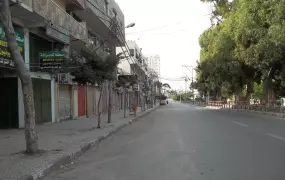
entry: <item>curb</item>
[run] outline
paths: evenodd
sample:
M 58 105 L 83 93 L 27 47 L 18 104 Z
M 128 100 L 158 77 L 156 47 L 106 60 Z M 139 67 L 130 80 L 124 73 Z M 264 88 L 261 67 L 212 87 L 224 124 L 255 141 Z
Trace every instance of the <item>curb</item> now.
M 19 180 L 41 180 L 43 179 L 53 171 L 60 169 L 63 165 L 69 164 L 77 158 L 81 156 L 86 152 L 92 148 L 97 145 L 102 141 L 106 139 L 122 129 L 127 126 L 136 122 L 143 117 L 149 114 L 161 106 L 157 106 L 153 108 L 148 110 L 144 113 L 139 116 L 135 117 L 129 121 L 115 128 L 111 131 L 99 137 L 93 141 L 90 142 L 83 145 L 73 152 L 65 155 L 56 160 L 47 166 L 43 168 L 38 170 L 38 171 L 31 174 L 20 177 Z
M 279 113 L 270 112 L 256 111 L 252 110 L 236 109 L 230 109 L 231 112 L 234 112 L 247 113 L 259 115 L 272 116 L 285 120 L 285 114 Z

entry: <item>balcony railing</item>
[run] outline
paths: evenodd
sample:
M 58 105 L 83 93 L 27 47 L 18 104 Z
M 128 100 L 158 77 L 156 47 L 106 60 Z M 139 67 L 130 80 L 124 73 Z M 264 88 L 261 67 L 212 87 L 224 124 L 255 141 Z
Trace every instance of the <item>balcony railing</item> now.
M 104 0 L 87 0 L 87 8 L 91 10 L 107 27 L 110 27 L 110 20 L 108 16 L 107 17 L 106 7 L 104 5 Z
M 78 9 L 85 9 L 86 5 L 86 3 L 85 5 L 86 0 L 70 0 L 65 2 L 69 5 L 73 5 L 73 9 L 74 7 L 74 5 L 78 7 L 80 8 Z
M 51 0 L 33 0 L 34 4 L 34 11 L 48 20 L 52 23 L 56 25 L 58 25 L 65 29 L 69 31 L 72 36 L 77 39 L 81 40 L 85 42 L 87 41 L 87 32 L 86 25 L 77 21 L 71 16 L 67 13 L 54 2 Z

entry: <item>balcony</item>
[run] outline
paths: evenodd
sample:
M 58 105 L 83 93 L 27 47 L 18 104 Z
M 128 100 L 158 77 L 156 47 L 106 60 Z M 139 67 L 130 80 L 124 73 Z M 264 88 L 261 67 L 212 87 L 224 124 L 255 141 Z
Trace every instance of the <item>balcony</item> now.
M 84 10 L 86 7 L 86 0 L 65 0 L 66 8 L 67 11 L 82 10 Z
M 87 29 L 85 24 L 77 21 L 64 10 L 57 5 L 56 3 L 51 0 L 33 0 L 33 4 L 34 10 L 37 13 L 50 23 L 55 25 L 59 25 L 60 26 L 69 32 L 73 38 L 73 39 L 80 40 L 84 42 L 87 42 Z
M 60 27 L 66 31 L 71 35 L 71 40 L 79 40 L 85 43 L 87 40 L 88 35 L 86 25 L 85 23 L 79 22 L 77 21 L 64 10 L 57 5 L 56 3 L 51 0 L 21 0 L 21 2 L 17 4 L 13 0 L 11 0 L 11 3 L 15 3 L 11 8 L 12 17 L 19 20 L 19 25 L 25 26 L 26 28 L 45 27 L 49 23 Z M 77 1 L 78 2 L 85 2 L 82 0 L 73 0 L 73 2 Z
M 113 9 L 119 8 L 117 7 L 119 6 L 114 6 L 115 1 L 114 0 L 110 0 L 110 2 L 108 6 L 108 10 L 106 5 L 105 0 L 86 0 L 86 10 L 82 11 L 78 10 L 73 13 L 81 19 L 83 19 L 87 22 L 89 29 L 90 27 L 89 31 L 93 34 L 95 34 L 101 38 L 99 39 L 108 39 L 112 36 L 110 36 L 111 30 L 110 32 L 111 26 L 111 17 L 114 17 Z M 117 13 L 117 18 L 119 22 L 118 24 L 122 32 L 118 34 L 117 39 L 122 42 L 117 42 L 120 43 L 120 44 L 124 42 L 124 38 L 121 38 L 122 36 L 124 37 L 124 28 L 121 27 L 124 25 L 124 19 L 120 17 L 123 17 L 121 10 L 115 10 Z

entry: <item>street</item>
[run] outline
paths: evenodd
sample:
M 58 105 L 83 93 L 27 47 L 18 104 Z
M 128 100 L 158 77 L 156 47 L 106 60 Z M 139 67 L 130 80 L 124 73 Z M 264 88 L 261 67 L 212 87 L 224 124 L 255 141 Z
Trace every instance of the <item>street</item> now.
M 279 120 L 272 117 L 264 117 L 238 113 L 234 113 L 224 110 L 212 110 L 183 104 L 171 103 L 163 106 L 137 122 L 123 129 L 116 134 L 101 143 L 98 147 L 91 150 L 68 166 L 63 168 L 47 177 L 47 180 L 141 180 L 235 180 L 285 180 L 285 121 Z

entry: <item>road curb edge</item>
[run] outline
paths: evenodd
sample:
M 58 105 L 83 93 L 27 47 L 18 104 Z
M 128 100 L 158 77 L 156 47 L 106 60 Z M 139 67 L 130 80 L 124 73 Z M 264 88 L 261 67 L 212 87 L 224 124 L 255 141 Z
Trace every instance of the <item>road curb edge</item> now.
M 109 132 L 99 137 L 93 141 L 87 143 L 83 145 L 74 151 L 59 158 L 45 167 L 40 169 L 33 173 L 20 177 L 19 180 L 41 180 L 43 179 L 52 172 L 59 169 L 63 166 L 69 164 L 76 159 L 81 156 L 86 152 L 96 146 L 102 141 L 106 139 L 122 129 L 127 126 L 132 124 L 136 122 L 143 117 L 149 114 L 161 106 L 157 106 L 153 108 L 148 110 L 144 113 L 139 116 L 135 117 L 129 121 L 115 128 Z

